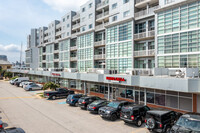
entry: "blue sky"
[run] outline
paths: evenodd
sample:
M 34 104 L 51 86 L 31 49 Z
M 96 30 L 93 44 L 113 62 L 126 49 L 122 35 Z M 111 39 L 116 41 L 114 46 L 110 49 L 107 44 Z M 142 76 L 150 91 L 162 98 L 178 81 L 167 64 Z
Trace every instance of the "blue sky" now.
M 43 26 L 47 26 L 51 21 L 56 19 L 59 20 L 66 13 L 71 10 L 75 11 L 79 10 L 80 5 L 84 4 L 87 0 L 1 0 L 0 5 L 0 55 L 2 54 L 7 55 L 10 62 L 14 62 L 20 58 L 20 45 L 22 41 L 23 43 L 23 51 L 27 48 L 26 47 L 26 40 L 27 36 L 30 32 L 31 27 L 32 28 L 37 28 Z M 23 57 L 25 56 L 25 53 L 23 52 Z

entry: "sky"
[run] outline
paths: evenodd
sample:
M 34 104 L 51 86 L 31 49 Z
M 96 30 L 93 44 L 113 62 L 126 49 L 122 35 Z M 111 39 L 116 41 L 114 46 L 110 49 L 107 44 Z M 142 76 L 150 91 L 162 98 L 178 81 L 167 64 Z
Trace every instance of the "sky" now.
M 12 62 L 19 61 L 20 59 L 20 54 L 21 44 L 23 44 L 22 52 L 23 51 L 22 55 L 24 60 L 25 56 L 25 52 L 27 41 L 27 35 L 31 33 L 30 32 L 31 28 L 38 28 L 42 26 L 47 26 L 51 21 L 56 20 L 60 20 L 62 16 L 63 16 L 68 12 L 72 10 L 74 11 L 78 11 L 81 5 L 88 1 L 86 0 L 1 0 L 0 5 L 0 55 L 7 55 L 8 59 L 8 61 Z

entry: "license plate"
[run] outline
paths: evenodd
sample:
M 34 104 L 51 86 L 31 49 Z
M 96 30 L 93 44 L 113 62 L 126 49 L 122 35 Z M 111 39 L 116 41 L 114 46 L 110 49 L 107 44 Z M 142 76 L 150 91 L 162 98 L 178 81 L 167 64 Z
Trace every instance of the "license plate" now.
M 81 104 L 80 102 L 79 104 Z
M 128 118 L 126 117 L 128 116 L 124 115 L 125 118 Z

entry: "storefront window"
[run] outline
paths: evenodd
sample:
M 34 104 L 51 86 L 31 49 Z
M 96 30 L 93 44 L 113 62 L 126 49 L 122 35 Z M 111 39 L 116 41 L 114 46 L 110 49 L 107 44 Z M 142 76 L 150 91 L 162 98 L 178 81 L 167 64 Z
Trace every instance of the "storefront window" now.
M 166 95 L 166 106 L 169 107 L 174 108 L 178 108 L 178 98 L 179 97 L 175 96 Z
M 163 94 L 155 94 L 155 104 L 163 106 L 165 106 L 165 95 Z

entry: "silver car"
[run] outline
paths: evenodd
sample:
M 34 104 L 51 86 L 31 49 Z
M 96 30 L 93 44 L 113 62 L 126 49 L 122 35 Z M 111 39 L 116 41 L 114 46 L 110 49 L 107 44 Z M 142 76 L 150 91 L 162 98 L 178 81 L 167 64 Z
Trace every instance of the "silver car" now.
M 43 87 L 37 84 L 33 83 L 31 84 L 25 86 L 27 87 L 23 88 L 27 91 L 37 90 L 41 90 Z

